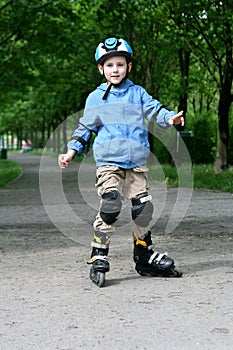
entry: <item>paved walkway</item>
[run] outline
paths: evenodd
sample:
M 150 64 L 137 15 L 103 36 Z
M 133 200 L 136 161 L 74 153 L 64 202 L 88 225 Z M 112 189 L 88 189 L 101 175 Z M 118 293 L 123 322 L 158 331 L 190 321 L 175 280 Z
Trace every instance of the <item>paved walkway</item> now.
M 155 202 L 156 215 L 152 232 L 158 250 L 167 250 L 184 274 L 181 279 L 145 278 L 136 274 L 132 260 L 132 245 L 128 221 L 129 207 L 124 202 L 124 209 L 118 223 L 117 233 L 112 237 L 112 248 L 110 252 L 111 271 L 107 275 L 106 287 L 98 288 L 89 281 L 89 268 L 86 262 L 89 257 L 92 234 L 91 224 L 98 207 L 98 199 L 95 194 L 94 183 L 94 167 L 88 164 L 79 166 L 79 173 L 75 163 L 62 173 L 58 167 L 54 158 L 42 158 L 28 154 L 9 154 L 9 158 L 23 165 L 25 171 L 20 178 L 0 190 L 0 350 L 75 350 L 79 349 L 114 350 L 220 350 L 232 349 L 233 339 L 233 300 L 232 296 L 233 280 L 232 210 L 233 195 L 228 193 L 195 190 L 192 195 L 191 203 L 182 221 L 171 233 L 164 234 L 178 190 L 160 188 L 156 183 L 151 185 Z

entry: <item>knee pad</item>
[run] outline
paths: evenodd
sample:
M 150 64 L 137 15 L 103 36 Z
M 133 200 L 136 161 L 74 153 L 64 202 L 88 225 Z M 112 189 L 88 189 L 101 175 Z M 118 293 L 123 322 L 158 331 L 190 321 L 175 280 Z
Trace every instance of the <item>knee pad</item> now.
M 114 190 L 114 191 L 109 192 L 102 195 L 101 205 L 100 210 L 100 216 L 104 222 L 108 225 L 112 224 L 116 221 L 119 214 L 121 210 L 122 205 L 120 197 L 120 193 L 118 191 Z
M 149 201 L 153 198 L 149 194 L 148 196 L 144 196 L 136 199 L 132 199 L 132 218 L 136 225 L 143 227 L 147 227 L 152 219 L 152 216 L 154 207 L 151 201 Z

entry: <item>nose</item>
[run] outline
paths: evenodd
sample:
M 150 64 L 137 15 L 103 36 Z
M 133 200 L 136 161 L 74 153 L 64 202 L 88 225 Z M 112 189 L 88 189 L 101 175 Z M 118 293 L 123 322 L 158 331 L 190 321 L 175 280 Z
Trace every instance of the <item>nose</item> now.
M 113 72 L 117 72 L 118 70 L 118 69 L 117 65 L 114 65 L 113 68 Z

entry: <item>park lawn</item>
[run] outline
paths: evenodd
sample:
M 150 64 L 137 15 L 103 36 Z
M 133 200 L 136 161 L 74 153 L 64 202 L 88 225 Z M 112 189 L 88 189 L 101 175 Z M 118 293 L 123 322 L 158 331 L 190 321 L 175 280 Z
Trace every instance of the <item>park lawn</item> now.
M 2 187 L 16 178 L 22 173 L 23 169 L 20 165 L 13 161 L 5 159 L 0 159 L 0 187 Z
M 213 171 L 213 165 L 208 165 L 202 164 L 204 165 L 194 165 L 194 187 L 199 188 L 203 188 L 215 190 L 219 190 L 227 192 L 233 192 L 233 166 L 229 167 L 227 171 L 216 174 Z
M 184 186 L 202 189 L 218 190 L 226 192 L 233 192 L 233 166 L 229 167 L 227 171 L 215 174 L 213 168 L 214 168 L 212 164 L 203 164 L 193 165 L 192 172 L 193 175 L 191 175 L 190 169 L 185 169 L 185 165 L 182 169 L 182 166 L 177 168 L 167 164 L 165 164 L 160 167 L 150 167 L 149 177 L 152 179 L 155 179 L 168 185 L 176 187 L 184 182 Z M 187 177 L 187 179 L 184 178 Z

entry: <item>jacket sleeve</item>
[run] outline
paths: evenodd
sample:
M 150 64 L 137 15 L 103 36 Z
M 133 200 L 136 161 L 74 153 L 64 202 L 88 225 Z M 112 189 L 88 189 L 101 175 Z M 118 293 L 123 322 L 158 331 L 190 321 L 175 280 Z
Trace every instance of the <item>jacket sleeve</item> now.
M 72 149 L 76 151 L 78 153 L 82 152 L 85 146 L 90 140 L 93 132 L 96 133 L 98 132 L 98 119 L 97 108 L 95 107 L 90 107 L 90 100 L 88 97 L 86 103 L 83 116 L 80 119 L 76 128 L 73 130 L 71 138 L 67 145 L 68 150 Z
M 162 128 L 165 129 L 169 127 L 170 126 L 169 121 L 170 117 L 176 114 L 177 113 L 173 111 L 164 105 L 162 104 L 151 96 L 143 89 L 142 94 L 143 111 L 146 119 L 151 122 L 151 121 L 156 120 L 157 124 Z

